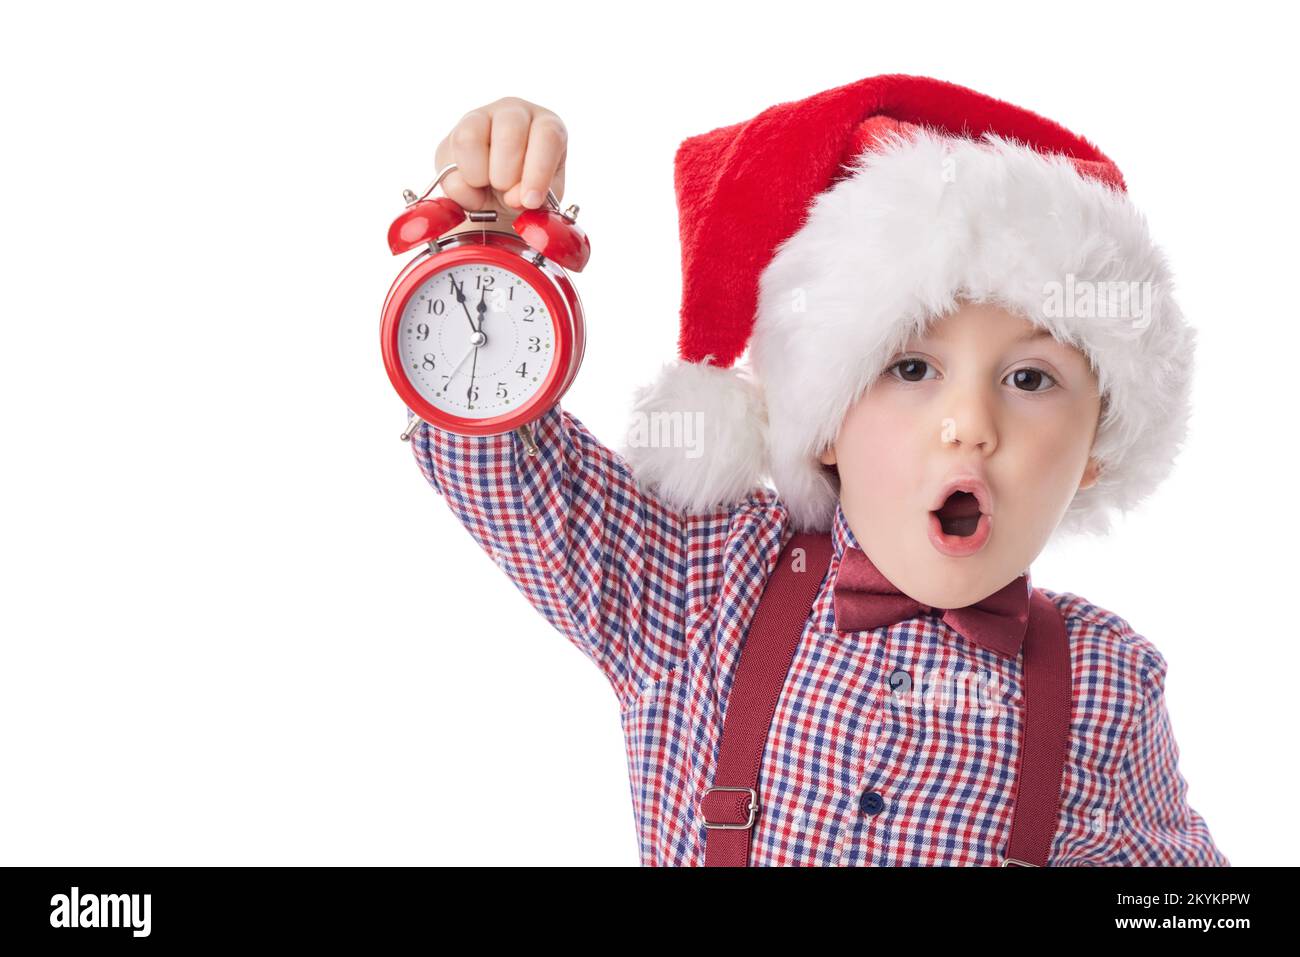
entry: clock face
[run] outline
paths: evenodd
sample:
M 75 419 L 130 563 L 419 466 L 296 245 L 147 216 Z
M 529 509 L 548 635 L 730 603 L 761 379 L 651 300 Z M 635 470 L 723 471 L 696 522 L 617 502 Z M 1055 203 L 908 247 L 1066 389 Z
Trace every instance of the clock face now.
M 435 273 L 413 292 L 401 315 L 398 342 L 400 358 L 409 381 L 431 405 L 447 413 L 466 418 L 490 418 L 511 413 L 527 402 L 546 382 L 556 351 L 554 324 L 549 310 L 533 287 L 511 271 L 495 265 L 464 262 Z

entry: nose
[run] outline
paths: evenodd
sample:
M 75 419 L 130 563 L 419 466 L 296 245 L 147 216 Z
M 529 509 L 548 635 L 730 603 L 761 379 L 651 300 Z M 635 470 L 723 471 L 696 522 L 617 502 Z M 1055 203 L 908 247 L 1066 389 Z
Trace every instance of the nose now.
M 963 383 L 952 380 L 945 397 L 946 415 L 941 436 L 945 443 L 978 450 L 986 456 L 997 447 L 997 429 L 996 412 L 992 405 L 996 402 L 996 396 L 992 396 L 978 383 Z

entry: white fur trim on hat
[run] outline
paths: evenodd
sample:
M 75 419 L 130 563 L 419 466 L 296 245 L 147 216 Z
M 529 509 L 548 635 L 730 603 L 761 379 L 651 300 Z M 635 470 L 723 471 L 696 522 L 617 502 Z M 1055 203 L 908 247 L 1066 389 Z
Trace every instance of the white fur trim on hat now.
M 771 477 L 798 530 L 827 530 L 833 518 L 839 490 L 817 458 L 834 440 L 847 411 L 909 338 L 965 300 L 998 302 L 1083 350 L 1093 364 L 1106 405 L 1092 453 L 1102 463 L 1098 483 L 1077 493 L 1060 526 L 1065 531 L 1105 532 L 1111 506 L 1125 511 L 1140 502 L 1167 476 L 1186 432 L 1194 335 L 1172 297 L 1173 284 L 1162 252 L 1152 243 L 1144 218 L 1123 192 L 1082 176 L 1065 157 L 1051 156 L 989 133 L 982 141 L 954 140 L 926 130 L 910 139 L 896 135 L 854 160 L 849 176 L 816 198 L 802 227 L 780 246 L 760 278 L 759 302 L 750 346 L 753 371 L 765 390 Z M 1067 282 L 1144 283 L 1150 297 L 1141 316 L 1133 320 L 1076 316 L 1053 308 L 1046 284 Z
M 762 398 L 747 368 L 742 365 L 731 368 L 676 360 L 664 366 L 655 381 L 635 391 L 626 442 L 619 450 L 640 484 L 670 506 L 691 513 L 703 513 L 738 502 L 759 486 L 766 471 L 766 421 Z

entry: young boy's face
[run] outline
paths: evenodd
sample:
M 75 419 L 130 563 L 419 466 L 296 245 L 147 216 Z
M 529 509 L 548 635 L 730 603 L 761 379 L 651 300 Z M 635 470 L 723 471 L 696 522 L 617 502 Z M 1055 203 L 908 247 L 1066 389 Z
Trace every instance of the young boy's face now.
M 841 503 L 850 528 L 870 559 L 894 585 L 917 601 L 940 608 L 964 607 L 989 596 L 1026 570 L 1042 549 L 1077 491 L 1095 483 L 1099 466 L 1090 456 L 1101 409 L 1098 381 L 1084 354 L 1039 330 L 1033 323 L 994 304 L 967 304 L 930 324 L 924 336 L 911 339 L 847 414 L 833 445 L 820 459 L 839 468 Z M 935 542 L 931 513 L 950 479 L 971 476 L 982 479 L 988 491 L 987 518 L 935 521 L 934 525 L 957 534 L 987 522 L 988 538 L 968 554 L 953 554 L 976 545 L 982 535 L 951 534 Z

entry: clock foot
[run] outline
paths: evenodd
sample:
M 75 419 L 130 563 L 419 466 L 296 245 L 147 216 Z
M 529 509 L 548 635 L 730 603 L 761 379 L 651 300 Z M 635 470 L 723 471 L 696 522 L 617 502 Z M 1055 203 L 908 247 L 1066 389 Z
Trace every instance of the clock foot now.
M 529 426 L 526 424 L 520 426 L 515 430 L 523 442 L 526 448 L 526 454 L 530 457 L 535 457 L 540 453 L 534 440 Z
M 411 437 L 418 428 L 424 421 L 418 416 L 413 416 L 408 423 L 408 429 L 400 435 L 400 439 L 405 442 L 409 441 Z

